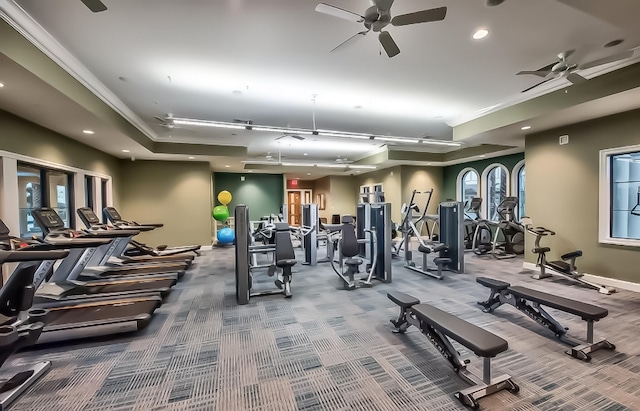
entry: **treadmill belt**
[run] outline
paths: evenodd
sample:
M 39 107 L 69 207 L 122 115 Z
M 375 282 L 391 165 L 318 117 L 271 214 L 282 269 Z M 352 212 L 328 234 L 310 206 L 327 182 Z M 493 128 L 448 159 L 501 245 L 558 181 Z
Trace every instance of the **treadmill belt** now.
M 86 323 L 98 321 L 106 321 L 110 319 L 116 320 L 122 318 L 131 318 L 143 314 L 150 314 L 158 307 L 159 301 L 154 299 L 133 301 L 131 300 L 124 300 L 120 303 L 114 302 L 107 304 L 83 306 L 79 306 L 71 308 L 52 308 L 46 318 L 45 332 L 48 327 L 64 325 L 76 323 Z

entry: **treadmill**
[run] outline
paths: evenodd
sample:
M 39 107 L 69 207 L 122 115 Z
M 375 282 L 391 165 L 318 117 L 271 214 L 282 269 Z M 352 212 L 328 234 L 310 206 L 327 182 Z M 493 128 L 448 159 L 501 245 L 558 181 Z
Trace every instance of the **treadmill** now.
M 35 221 L 43 231 L 44 241 L 50 242 L 60 238 L 68 238 L 75 237 L 108 238 L 112 240 L 107 244 L 86 250 L 85 252 L 74 255 L 76 264 L 73 268 L 64 267 L 72 272 L 68 277 L 72 279 L 79 278 L 100 278 L 104 277 L 167 273 L 175 273 L 181 279 L 187 267 L 187 262 L 140 263 L 136 264 L 122 264 L 114 254 L 120 249 L 125 247 L 131 237 L 140 231 L 128 230 L 105 230 L 99 233 L 84 231 L 78 231 L 65 227 L 64 223 L 56 211 L 50 208 L 42 207 L 31 211 Z
M 33 283 L 35 294 L 35 302 L 43 304 L 53 301 L 60 301 L 64 299 L 77 299 L 94 297 L 98 295 L 102 297 L 113 296 L 121 297 L 125 295 L 145 294 L 165 296 L 169 293 L 170 289 L 177 281 L 177 275 L 173 274 L 150 275 L 137 277 L 133 276 L 82 281 L 75 278 L 71 279 L 68 278 L 69 271 L 64 272 L 67 259 L 74 259 L 73 255 L 80 253 L 90 247 L 95 247 L 108 243 L 110 239 L 83 237 L 66 238 L 62 237 L 54 239 L 49 243 L 39 242 L 35 240 L 28 240 L 10 236 L 9 230 L 2 220 L 0 220 L 0 244 L 6 244 L 15 248 L 21 248 L 38 245 L 40 249 L 48 249 L 53 250 L 70 249 L 59 268 L 54 269 L 55 260 L 43 261 L 34 274 Z
M 111 296 L 59 301 L 51 300 L 45 303 L 34 302 L 33 309 L 43 309 L 47 312 L 42 321 L 44 326 L 39 337 L 34 345 L 39 344 L 101 336 L 109 336 L 120 333 L 127 333 L 137 331 L 146 327 L 150 321 L 153 313 L 161 304 L 162 298 L 156 294 L 141 294 L 133 296 Z M 20 248 L 18 252 L 29 251 L 50 250 L 51 245 L 44 243 L 34 243 Z M 34 265 L 32 262 L 21 262 L 14 271 L 18 272 Z
M 167 255 L 188 252 L 192 252 L 199 256 L 200 245 L 195 245 L 175 247 L 168 247 L 165 245 L 159 246 L 155 249 L 140 243 L 132 242 L 134 247 L 141 246 L 141 250 L 150 250 L 157 255 Z M 104 215 L 113 226 L 125 225 L 149 226 L 153 229 L 164 227 L 162 223 L 145 223 L 141 224 L 133 221 L 127 221 L 123 219 L 117 210 L 113 207 L 105 207 L 103 210 Z
M 195 257 L 195 253 L 189 253 L 185 252 L 168 254 L 162 254 L 153 250 L 149 247 L 140 243 L 131 244 L 134 240 L 130 240 L 128 245 L 132 245 L 134 249 L 139 250 L 138 255 L 132 256 L 126 255 L 126 249 L 119 256 L 123 263 L 162 262 L 181 261 L 191 265 Z M 115 229 L 118 230 L 135 230 L 140 232 L 153 231 L 155 227 L 147 225 L 139 225 L 127 222 L 112 226 L 105 224 L 101 224 L 98 217 L 91 208 L 85 207 L 77 208 L 77 214 L 90 232 L 101 232 Z
M 10 247 L 10 243 L 2 243 L 0 247 L 0 269 L 4 263 L 25 262 L 19 268 L 15 270 L 0 290 L 0 367 L 4 364 L 13 353 L 20 349 L 34 344 L 40 336 L 44 327 L 43 320 L 49 312 L 41 309 L 31 309 L 34 289 L 32 283 L 34 273 L 41 260 L 54 260 L 62 258 L 68 255 L 68 251 L 3 251 Z M 4 371 L 0 377 L 0 410 L 4 410 L 35 382 L 48 371 L 51 365 L 51 361 L 43 361 L 22 368 L 19 372 L 7 375 Z

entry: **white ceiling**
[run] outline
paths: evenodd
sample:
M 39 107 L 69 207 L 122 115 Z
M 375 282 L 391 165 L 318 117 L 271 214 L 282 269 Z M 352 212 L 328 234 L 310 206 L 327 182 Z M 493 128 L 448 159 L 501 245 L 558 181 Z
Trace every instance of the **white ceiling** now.
M 485 108 L 534 96 L 535 91 L 524 96 L 519 92 L 540 80 L 535 76 L 515 76 L 519 70 L 534 70 L 552 63 L 558 52 L 579 47 L 584 61 L 640 46 L 640 27 L 628 17 L 640 15 L 640 1 L 617 0 L 604 6 L 601 0 L 509 0 L 497 7 L 485 7 L 484 0 L 410 1 L 396 0 L 391 10 L 394 15 L 445 5 L 449 8 L 445 21 L 401 27 L 387 27 L 402 52 L 391 60 L 382 53 L 374 32 L 349 47 L 330 53 L 331 49 L 364 27 L 360 25 L 315 12 L 316 0 L 236 0 L 214 1 L 192 0 L 103 0 L 109 9 L 101 13 L 92 13 L 78 0 L 18 0 L 14 1 L 155 132 L 154 140 L 247 145 L 250 158 L 280 152 L 288 158 L 327 160 L 341 156 L 356 160 L 379 148 L 379 144 L 314 137 L 301 142 L 287 137 L 276 142 L 274 133 L 250 133 L 216 129 L 165 129 L 153 117 L 170 113 L 177 117 L 224 121 L 241 119 L 267 126 L 313 128 L 319 128 L 400 136 L 451 139 L 451 126 L 458 118 L 475 116 Z M 370 4 L 364 0 L 328 0 L 330 4 L 362 14 Z M 479 42 L 470 38 L 478 27 L 488 27 L 490 35 Z M 602 45 L 619 37 L 626 40 L 622 45 L 605 50 Z M 565 80 L 556 80 L 550 86 L 564 85 Z

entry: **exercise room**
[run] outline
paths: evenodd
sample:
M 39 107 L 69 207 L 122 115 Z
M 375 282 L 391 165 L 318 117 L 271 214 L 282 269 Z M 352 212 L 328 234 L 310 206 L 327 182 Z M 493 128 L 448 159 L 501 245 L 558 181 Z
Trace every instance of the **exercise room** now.
M 159 0 L 0 0 L 0 410 L 335 411 L 479 410 L 640 410 L 640 272 L 640 24 L 640 3 L 632 0 L 429 0 L 227 1 Z

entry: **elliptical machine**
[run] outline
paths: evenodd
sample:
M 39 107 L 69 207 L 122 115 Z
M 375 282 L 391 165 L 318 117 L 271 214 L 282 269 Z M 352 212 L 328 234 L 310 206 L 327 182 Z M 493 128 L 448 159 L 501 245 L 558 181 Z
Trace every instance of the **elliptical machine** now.
M 492 256 L 497 259 L 504 259 L 511 258 L 524 253 L 524 226 L 515 221 L 515 209 L 518 204 L 518 197 L 507 197 L 498 205 L 497 212 L 499 217 L 499 221 L 492 221 L 484 219 L 478 221 L 474 235 L 472 249 L 478 255 L 483 255 L 491 252 Z
M 538 254 L 536 265 L 541 271 L 533 275 L 532 278 L 537 279 L 552 277 L 551 273 L 547 272 L 547 269 L 586 286 L 597 291 L 602 294 L 609 295 L 617 291 L 613 288 L 591 282 L 585 279 L 583 273 L 578 272 L 575 260 L 583 254 L 581 250 L 577 250 L 561 255 L 561 260 L 547 261 L 546 254 L 551 251 L 551 247 L 542 247 L 540 243 L 541 239 L 546 236 L 552 236 L 557 233 L 544 227 L 534 227 L 531 217 L 523 217 L 522 222 L 528 232 L 536 237 L 534 247 L 531 252 Z

